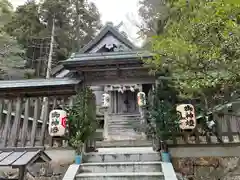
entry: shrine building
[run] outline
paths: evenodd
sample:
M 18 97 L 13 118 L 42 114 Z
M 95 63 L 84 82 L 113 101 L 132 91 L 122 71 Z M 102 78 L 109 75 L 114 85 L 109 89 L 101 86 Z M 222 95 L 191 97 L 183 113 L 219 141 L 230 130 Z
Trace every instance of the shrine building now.
M 103 134 L 104 140 L 135 140 L 145 138 L 142 133 L 138 132 L 137 127 L 141 126 L 140 109 L 137 103 L 137 93 L 141 91 L 147 94 L 155 82 L 155 77 L 150 75 L 149 74 L 149 69 L 143 66 L 143 59 L 151 58 L 153 54 L 138 48 L 131 43 L 125 34 L 121 32 L 109 22 L 100 32 L 96 37 L 79 51 L 75 53 L 68 59 L 62 62 L 62 64 L 54 69 L 55 78 L 67 78 L 80 79 L 85 86 L 90 86 L 96 96 L 97 114 L 102 114 L 104 118 Z M 102 108 L 102 97 L 104 93 L 108 93 L 110 97 L 110 104 L 109 108 L 105 109 Z

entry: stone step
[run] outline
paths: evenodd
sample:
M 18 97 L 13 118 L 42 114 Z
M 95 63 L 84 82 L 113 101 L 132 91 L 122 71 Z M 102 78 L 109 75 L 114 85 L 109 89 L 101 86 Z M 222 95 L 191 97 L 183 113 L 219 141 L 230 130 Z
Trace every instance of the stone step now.
M 111 133 L 116 134 L 122 133 L 120 134 L 129 133 L 140 133 L 136 131 L 138 130 L 134 130 L 133 128 L 109 128 L 108 131 L 109 135 L 111 135 Z
M 131 153 L 128 152 L 124 153 L 87 153 L 85 156 L 86 162 L 91 163 L 98 163 L 117 162 L 147 162 L 151 161 L 156 162 L 160 161 L 161 159 L 159 154 L 154 152 L 146 153 Z
M 104 173 L 125 172 L 162 172 L 161 166 L 161 162 L 112 162 L 110 163 L 86 163 L 82 164 L 80 168 L 80 172 L 91 173 L 89 172 L 96 173 Z
M 132 121 L 125 120 L 119 121 L 121 120 L 118 121 L 114 120 L 110 120 L 109 119 L 108 124 L 127 124 L 140 123 L 141 122 L 140 118 L 139 120 L 130 120 Z
M 105 148 L 118 147 L 152 147 L 152 141 L 144 140 L 118 140 L 116 141 L 98 141 L 97 140 L 96 145 L 99 149 L 99 147 Z
M 121 128 L 129 127 L 127 128 L 132 127 L 130 128 L 140 127 L 141 125 L 140 121 L 139 123 L 136 123 L 132 124 L 134 123 L 130 124 L 122 124 L 124 123 L 120 124 L 116 123 L 108 124 L 109 129 L 110 128 L 114 128 L 123 127 Z
M 118 133 L 109 133 L 109 140 L 114 141 L 129 140 L 133 140 L 131 141 L 138 140 L 142 140 L 143 138 L 141 134 L 140 133 L 132 132 L 120 132 Z
M 134 129 L 138 128 L 136 127 L 137 128 L 133 127 L 128 126 L 130 127 L 125 126 L 127 127 L 120 127 L 114 126 L 112 127 L 108 127 L 108 131 L 109 130 L 116 132 L 120 132 L 129 131 L 129 130 L 136 131 Z
M 119 126 L 132 126 L 139 125 L 142 123 L 140 122 L 111 122 L 107 124 L 109 125 L 108 126 L 118 125 Z
M 76 177 L 77 180 L 164 180 L 164 176 L 163 173 L 159 172 L 143 172 L 139 173 L 127 172 L 118 173 L 114 172 L 116 173 L 86 173 L 78 174 Z
M 117 119 L 111 118 L 107 121 L 110 122 L 137 122 L 141 120 L 141 118 L 129 119 Z

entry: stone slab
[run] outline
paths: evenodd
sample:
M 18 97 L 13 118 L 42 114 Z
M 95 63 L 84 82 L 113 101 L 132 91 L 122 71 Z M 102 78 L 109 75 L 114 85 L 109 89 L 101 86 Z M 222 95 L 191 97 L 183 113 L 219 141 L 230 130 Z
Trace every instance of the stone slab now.
M 110 153 L 106 154 L 87 154 L 85 157 L 87 162 L 91 163 L 108 162 L 138 162 L 155 161 L 160 161 L 160 155 L 157 153 L 121 153 L 123 154 L 115 153 Z
M 89 173 L 85 173 L 77 175 L 76 178 L 78 180 L 147 180 L 164 180 L 164 178 L 163 173 L 159 172 L 155 172 L 139 173 L 128 173 L 124 172 L 124 173 Z
M 112 162 L 110 163 L 86 163 L 82 164 L 80 168 L 80 172 L 85 172 L 100 173 L 104 173 L 125 172 L 161 172 L 162 170 L 161 166 L 161 162 Z

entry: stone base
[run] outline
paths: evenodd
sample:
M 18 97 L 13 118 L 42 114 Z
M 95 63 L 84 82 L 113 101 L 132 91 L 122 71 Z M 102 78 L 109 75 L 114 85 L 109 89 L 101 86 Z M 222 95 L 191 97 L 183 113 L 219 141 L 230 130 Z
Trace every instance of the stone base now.
M 178 172 L 181 176 L 187 180 L 239 180 L 240 178 L 240 157 L 206 157 L 192 158 L 188 157 L 190 158 L 173 158 L 173 164 L 176 172 Z

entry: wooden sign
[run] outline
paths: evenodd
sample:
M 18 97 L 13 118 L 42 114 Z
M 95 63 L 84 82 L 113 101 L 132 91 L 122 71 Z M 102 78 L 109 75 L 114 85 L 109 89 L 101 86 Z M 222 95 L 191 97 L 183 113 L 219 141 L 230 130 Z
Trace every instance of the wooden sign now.
M 178 105 L 176 109 L 177 111 L 181 116 L 179 124 L 180 128 L 184 130 L 190 129 L 194 129 L 196 126 L 196 119 L 194 107 L 192 104 L 180 104 L 182 105 Z
M 67 115 L 66 111 L 62 110 L 52 110 L 49 115 L 49 132 L 50 136 L 64 136 L 66 131 L 66 127 Z

